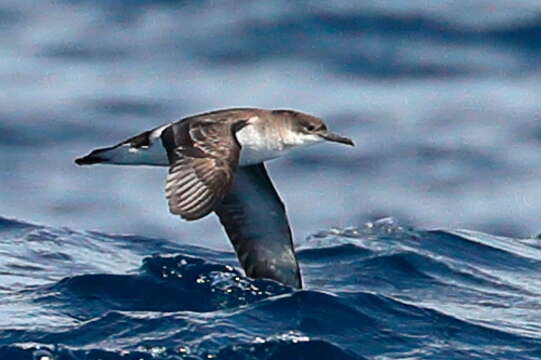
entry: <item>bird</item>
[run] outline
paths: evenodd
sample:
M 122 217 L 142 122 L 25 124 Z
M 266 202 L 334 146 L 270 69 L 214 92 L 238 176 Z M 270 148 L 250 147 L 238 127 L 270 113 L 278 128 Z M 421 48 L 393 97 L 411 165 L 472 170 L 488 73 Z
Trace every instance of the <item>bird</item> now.
M 266 170 L 265 162 L 282 156 L 292 151 L 323 142 L 334 142 L 354 146 L 354 142 L 349 138 L 330 132 L 323 120 L 315 116 L 289 109 L 229 108 L 194 115 L 148 130 L 110 147 L 98 148 L 74 161 L 79 165 L 89 165 L 98 164 L 168 166 L 165 193 L 170 213 L 189 221 L 200 219 L 213 212 L 217 215 L 235 251 L 240 264 L 248 277 L 274 280 L 291 287 L 301 289 L 303 285 L 301 274 L 294 249 L 292 233 L 285 208 Z

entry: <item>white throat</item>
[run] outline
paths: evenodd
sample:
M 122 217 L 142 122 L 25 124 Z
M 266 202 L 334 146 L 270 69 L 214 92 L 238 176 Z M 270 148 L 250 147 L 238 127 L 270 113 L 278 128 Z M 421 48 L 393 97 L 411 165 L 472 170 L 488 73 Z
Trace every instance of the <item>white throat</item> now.
M 322 141 L 318 136 L 296 133 L 289 131 L 280 131 L 276 129 L 263 128 L 250 124 L 240 130 L 235 134 L 241 146 L 241 150 L 239 162 L 239 166 L 244 166 L 256 164 L 282 156 L 295 149 L 307 146 Z

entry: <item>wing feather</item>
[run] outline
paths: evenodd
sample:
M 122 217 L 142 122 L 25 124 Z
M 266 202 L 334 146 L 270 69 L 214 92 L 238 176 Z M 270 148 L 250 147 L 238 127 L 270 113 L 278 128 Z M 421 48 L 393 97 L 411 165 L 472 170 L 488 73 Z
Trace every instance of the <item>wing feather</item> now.
M 164 144 L 168 150 L 170 165 L 165 187 L 166 195 L 171 213 L 176 214 L 187 220 L 195 220 L 205 216 L 221 201 L 231 186 L 234 174 L 237 167 L 240 150 L 240 146 L 234 135 L 239 119 L 235 121 L 218 121 L 201 118 L 196 118 L 186 123 L 175 124 L 169 129 L 164 130 L 162 137 Z
M 266 170 L 263 164 L 239 167 L 232 188 L 215 210 L 235 249 L 239 260 L 247 275 L 253 278 L 266 278 L 273 279 L 293 287 L 302 288 L 301 275 L 294 250 L 291 231 L 284 206 L 267 174 Z

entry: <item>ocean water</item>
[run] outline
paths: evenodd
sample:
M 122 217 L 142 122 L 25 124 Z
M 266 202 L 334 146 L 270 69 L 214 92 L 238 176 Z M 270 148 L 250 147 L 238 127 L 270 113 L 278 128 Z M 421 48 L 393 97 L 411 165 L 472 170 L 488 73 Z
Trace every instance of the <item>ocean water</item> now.
M 444 0 L 429 4 L 424 1 L 286 1 L 259 2 L 227 0 L 203 1 L 65 1 L 1 0 L 0 5 L 0 84 L 0 170 L 5 191 L 0 192 L 1 215 L 60 227 L 173 238 L 193 238 L 198 243 L 227 249 L 222 232 L 212 219 L 186 225 L 168 214 L 163 192 L 166 169 L 93 167 L 81 169 L 72 160 L 94 148 L 111 145 L 145 130 L 194 113 L 225 107 L 248 106 L 297 109 L 323 117 L 334 131 L 349 135 L 358 143 L 356 148 L 324 144 L 269 163 L 270 173 L 287 205 L 296 234 L 302 239 L 318 230 L 356 225 L 389 215 L 420 227 L 466 228 L 501 235 L 529 237 L 541 231 L 538 215 L 541 211 L 541 98 L 540 43 L 541 5 L 538 1 Z
M 380 0 L 356 1 L 132 0 L 0 0 L 0 359 L 308 359 L 536 359 L 540 357 L 539 304 L 541 173 L 541 2 L 532 0 Z M 111 145 L 143 131 L 197 112 L 236 106 L 297 109 L 323 117 L 333 131 L 353 138 L 358 146 L 319 145 L 268 163 L 269 173 L 286 204 L 307 287 L 297 292 L 273 282 L 245 279 L 215 215 L 189 224 L 168 213 L 164 192 L 166 168 L 97 166 L 80 168 L 72 160 L 94 148 Z
M 114 235 L 43 226 L 2 218 L 0 222 L 0 272 L 3 278 L 0 294 L 0 359 L 102 359 L 448 359 L 538 359 L 541 355 L 541 289 L 541 247 L 538 239 L 524 240 L 500 237 L 472 231 L 424 230 L 401 226 L 395 219 L 385 218 L 356 228 L 332 229 L 314 234 L 300 244 L 298 250 L 306 288 L 298 292 L 272 281 L 247 279 L 238 270 L 234 254 L 155 238 Z

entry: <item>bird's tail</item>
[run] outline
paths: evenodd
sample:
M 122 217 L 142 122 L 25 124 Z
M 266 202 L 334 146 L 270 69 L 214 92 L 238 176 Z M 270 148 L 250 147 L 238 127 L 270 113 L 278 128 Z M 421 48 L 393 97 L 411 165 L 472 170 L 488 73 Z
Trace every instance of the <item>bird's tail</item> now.
M 105 148 L 96 149 L 92 151 L 88 154 L 78 158 L 74 160 L 77 165 L 91 165 L 101 163 L 108 163 L 111 157 L 107 154 L 116 147 L 109 147 Z

